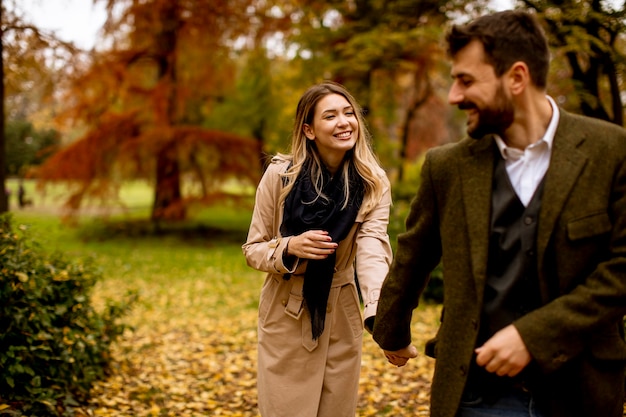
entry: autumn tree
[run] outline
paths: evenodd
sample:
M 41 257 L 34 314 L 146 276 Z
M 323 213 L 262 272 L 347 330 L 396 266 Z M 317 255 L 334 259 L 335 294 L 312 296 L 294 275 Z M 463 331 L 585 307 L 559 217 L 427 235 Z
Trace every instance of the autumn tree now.
M 484 7 L 485 1 L 397 0 L 373 1 L 361 0 L 347 2 L 302 0 L 301 32 L 294 35 L 293 41 L 307 51 L 312 65 L 322 66 L 326 74 L 345 85 L 353 92 L 368 111 L 368 118 L 377 140 L 377 150 L 394 179 L 403 179 L 402 166 L 404 162 L 413 160 L 427 148 L 450 140 L 451 134 L 448 127 L 448 112 L 444 100 L 448 77 L 441 42 L 443 30 L 450 19 L 462 13 L 477 13 Z
M 19 2 L 12 0 L 0 0 L 0 165 L 0 213 L 8 210 L 8 199 L 4 191 L 6 187 L 5 181 L 7 172 L 6 137 L 5 138 L 6 119 L 25 121 L 31 115 L 45 105 L 46 97 L 51 97 L 55 80 L 54 65 L 62 66 L 77 50 L 71 43 L 60 41 L 55 34 L 37 27 L 25 18 Z
M 551 44 L 559 56 L 563 56 L 569 67 L 571 77 L 576 98 L 568 104 L 586 115 L 623 125 L 623 104 L 621 92 L 623 88 L 623 79 L 626 74 L 625 62 L 624 39 L 626 9 L 623 3 L 594 0 L 581 1 L 567 0 L 550 1 L 524 0 L 519 3 L 536 11 L 545 23 Z
M 94 53 L 72 80 L 68 94 L 66 120 L 83 122 L 86 132 L 84 136 L 52 157 L 39 174 L 47 181 L 73 181 L 73 192 L 67 203 L 69 208 L 78 209 L 85 198 L 111 199 L 123 179 L 142 178 L 154 181 L 154 199 L 151 217 L 153 221 L 184 218 L 190 204 L 196 202 L 208 204 L 227 197 L 221 186 L 229 177 L 255 185 L 260 173 L 259 165 L 260 141 L 210 126 L 211 114 L 228 96 L 235 84 L 238 69 L 233 58 L 233 45 L 254 30 L 260 31 L 261 21 L 250 0 L 153 0 L 141 2 L 118 0 L 106 0 L 109 17 L 105 27 L 110 48 Z

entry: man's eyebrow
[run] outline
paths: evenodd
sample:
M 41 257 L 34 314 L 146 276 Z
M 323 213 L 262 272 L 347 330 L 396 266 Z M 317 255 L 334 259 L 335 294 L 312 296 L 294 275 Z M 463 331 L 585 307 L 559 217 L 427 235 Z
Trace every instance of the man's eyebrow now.
M 457 78 L 468 77 L 472 77 L 469 73 L 465 72 L 460 72 L 454 73 L 456 72 L 451 72 L 451 78 Z

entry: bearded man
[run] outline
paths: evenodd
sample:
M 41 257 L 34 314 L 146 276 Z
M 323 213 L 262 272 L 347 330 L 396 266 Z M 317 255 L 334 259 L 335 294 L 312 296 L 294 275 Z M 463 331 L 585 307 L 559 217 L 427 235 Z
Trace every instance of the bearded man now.
M 373 335 L 392 365 L 402 366 L 418 352 L 411 342 L 411 317 L 433 268 L 442 262 L 444 287 L 442 320 L 436 336 L 426 346 L 426 354 L 436 359 L 431 395 L 431 417 L 513 416 L 518 417 L 622 417 L 626 355 L 623 321 L 626 310 L 626 131 L 617 125 L 565 112 L 545 93 L 550 54 L 544 32 L 533 15 L 522 11 L 505 11 L 481 17 L 465 25 L 454 25 L 447 37 L 452 66 L 449 102 L 467 112 L 467 139 L 428 151 L 422 171 L 420 188 L 412 202 L 404 233 L 399 235 L 395 259 L 381 291 Z

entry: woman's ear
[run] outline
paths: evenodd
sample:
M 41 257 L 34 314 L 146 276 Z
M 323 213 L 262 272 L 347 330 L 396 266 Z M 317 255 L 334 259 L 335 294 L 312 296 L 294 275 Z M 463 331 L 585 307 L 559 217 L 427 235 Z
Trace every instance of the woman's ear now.
M 308 139 L 313 140 L 315 139 L 315 135 L 309 124 L 304 124 L 302 129 L 303 131 L 303 132 Z

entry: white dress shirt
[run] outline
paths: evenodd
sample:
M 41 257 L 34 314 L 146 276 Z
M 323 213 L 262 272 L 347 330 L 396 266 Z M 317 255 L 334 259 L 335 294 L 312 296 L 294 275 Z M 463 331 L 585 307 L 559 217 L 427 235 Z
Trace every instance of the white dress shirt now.
M 539 184 L 542 180 L 549 166 L 554 137 L 558 124 L 560 115 L 558 107 L 551 97 L 546 96 L 552 107 L 552 117 L 544 135 L 541 139 L 522 150 L 508 146 L 500 137 L 496 135 L 495 139 L 501 154 L 504 160 L 509 179 L 519 198 L 522 203 L 527 206 L 534 194 Z

